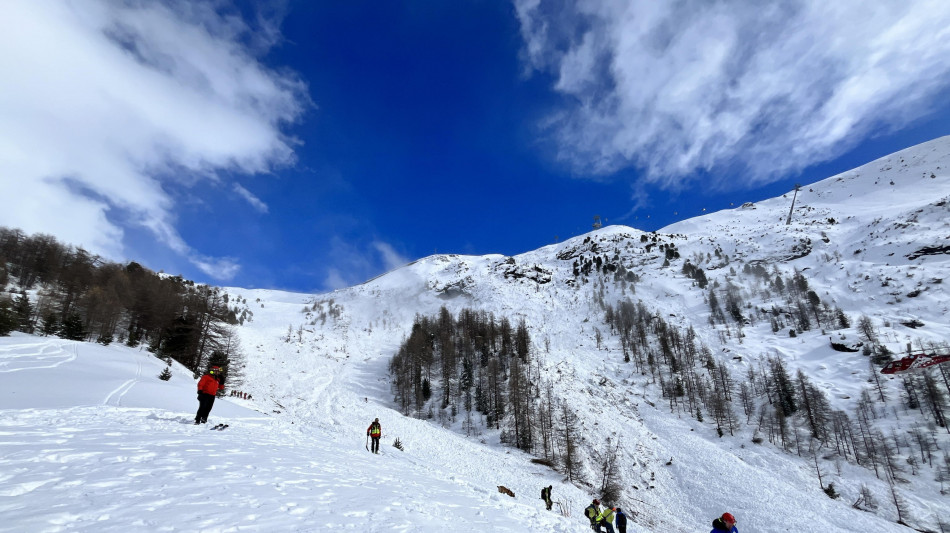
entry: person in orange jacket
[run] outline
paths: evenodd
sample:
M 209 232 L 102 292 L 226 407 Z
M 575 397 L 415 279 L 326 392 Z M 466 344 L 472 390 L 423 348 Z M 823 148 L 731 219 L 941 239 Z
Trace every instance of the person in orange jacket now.
M 220 387 L 219 381 L 220 367 L 216 366 L 212 366 L 209 370 L 198 382 L 198 396 L 199 406 L 195 420 L 195 424 L 206 423 L 214 402 L 217 393 Z
M 372 440 L 372 453 L 379 454 L 379 442 L 381 435 L 381 426 L 377 417 L 367 429 L 367 434 Z

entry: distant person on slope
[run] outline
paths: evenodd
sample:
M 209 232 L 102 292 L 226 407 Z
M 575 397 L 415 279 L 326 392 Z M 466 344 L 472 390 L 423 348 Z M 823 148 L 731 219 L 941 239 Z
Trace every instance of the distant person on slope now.
M 195 424 L 206 423 L 214 402 L 217 393 L 220 387 L 218 377 L 221 368 L 217 366 L 212 366 L 209 370 L 200 380 L 198 384 L 198 396 L 199 406 L 195 420 Z
M 627 521 L 626 515 L 625 515 L 620 507 L 616 507 L 616 514 L 615 525 L 616 523 L 618 533 L 626 533 Z
M 589 519 L 591 528 L 599 533 L 600 533 L 601 529 L 598 522 L 598 518 L 601 512 L 600 506 L 600 502 L 598 499 L 594 499 L 590 505 L 585 509 L 585 516 Z
M 379 452 L 379 442 L 381 435 L 381 426 L 377 417 L 367 429 L 367 435 L 372 439 L 371 450 L 372 452 L 378 454 Z
M 541 493 L 541 497 L 544 501 L 546 505 L 546 510 L 551 510 L 553 503 L 551 497 L 551 493 L 554 485 L 550 485 L 547 487 L 543 487 Z
M 738 533 L 736 526 L 736 520 L 733 515 L 727 512 L 720 517 L 715 519 L 713 522 L 713 529 L 710 533 Z

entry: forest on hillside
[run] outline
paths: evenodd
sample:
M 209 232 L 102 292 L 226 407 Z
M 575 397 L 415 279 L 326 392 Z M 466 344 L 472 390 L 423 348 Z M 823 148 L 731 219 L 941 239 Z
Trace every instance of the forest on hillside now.
M 485 430 L 499 430 L 501 442 L 537 456 L 536 462 L 550 466 L 563 473 L 570 481 L 597 486 L 599 492 L 607 501 L 620 501 L 621 489 L 617 446 L 609 442 L 601 448 L 595 447 L 583 438 L 581 421 L 568 403 L 557 397 L 550 382 L 543 378 L 527 326 L 523 320 L 513 325 L 508 318 L 472 309 L 462 309 L 455 317 L 443 306 L 436 316 L 416 316 L 408 336 L 390 362 L 394 400 L 405 415 L 435 420 L 446 427 L 461 419 L 462 430 L 468 435 L 479 435 Z M 587 465 L 598 472 L 596 479 L 586 479 Z
M 16 331 L 105 344 L 120 342 L 132 347 L 142 344 L 159 357 L 179 362 L 197 375 L 211 365 L 226 367 L 225 381 L 235 387 L 242 379 L 243 356 L 234 328 L 253 317 L 244 300 L 234 298 L 219 288 L 195 283 L 182 277 L 156 273 L 135 262 L 123 264 L 107 261 L 81 248 L 62 244 L 52 236 L 40 234 L 28 235 L 17 229 L 0 228 L 0 314 L 0 336 Z
M 768 444 L 800 457 L 814 470 L 815 484 L 833 499 L 840 496 L 830 478 L 843 475 L 843 461 L 866 468 L 884 482 L 889 491 L 876 493 L 865 485 L 851 505 L 872 512 L 881 504 L 897 510 L 899 522 L 907 519 L 907 504 L 902 494 L 913 475 L 933 481 L 943 494 L 950 494 L 950 363 L 889 378 L 879 370 L 904 349 L 928 353 L 950 353 L 947 345 L 917 340 L 896 348 L 892 323 L 877 323 L 864 314 L 853 317 L 832 302 L 823 300 L 802 271 L 758 262 L 740 263 L 719 252 L 704 261 L 717 267 L 709 274 L 689 259 L 681 259 L 674 244 L 658 246 L 662 268 L 672 268 L 688 290 L 698 290 L 706 307 L 704 323 L 685 324 L 680 317 L 666 314 L 637 297 L 638 267 L 645 257 L 605 249 L 589 239 L 558 257 L 572 266 L 565 286 L 590 296 L 595 312 L 582 335 L 592 335 L 597 350 L 628 365 L 636 380 L 646 382 L 656 394 L 645 402 L 707 425 L 719 439 L 740 438 L 758 446 Z M 484 430 L 498 430 L 502 442 L 542 458 L 572 481 L 593 487 L 608 501 L 618 501 L 626 472 L 624 452 L 617 443 L 592 443 L 583 438 L 585 426 L 547 380 L 550 372 L 537 360 L 530 334 L 533 326 L 522 319 L 517 324 L 483 311 L 464 308 L 455 316 L 443 307 L 436 316 L 417 316 L 408 335 L 390 363 L 394 401 L 404 413 L 452 427 L 458 419 L 465 434 L 477 435 Z M 727 357 L 715 356 L 696 331 L 716 336 L 723 346 L 742 345 L 752 328 L 761 328 L 788 339 L 820 330 L 832 349 L 865 355 L 868 367 L 854 374 L 865 385 L 846 409 L 836 408 L 822 385 L 775 354 L 763 356 L 736 375 Z M 921 324 L 900 324 L 911 329 Z
M 785 361 L 777 356 L 766 356 L 740 376 L 733 375 L 725 362 L 716 359 L 691 326 L 678 326 L 642 301 L 626 297 L 613 304 L 606 301 L 611 284 L 620 285 L 621 293 L 636 294 L 636 287 L 615 274 L 623 269 L 618 254 L 577 260 L 574 271 L 578 284 L 590 284 L 610 335 L 618 339 L 623 359 L 658 388 L 670 411 L 712 425 L 721 439 L 738 435 L 744 427 L 751 431 L 753 444 L 768 442 L 808 460 L 813 466 L 817 483 L 832 499 L 838 496 L 833 485 L 825 482 L 830 472 L 842 473 L 835 461 L 842 460 L 870 469 L 891 488 L 888 494 L 876 496 L 864 486 L 854 507 L 873 511 L 882 497 L 897 509 L 899 522 L 906 518 L 906 503 L 899 493 L 908 476 L 927 476 L 939 484 L 942 494 L 950 494 L 950 423 L 950 364 L 938 365 L 919 372 L 900 374 L 893 383 L 879 370 L 895 358 L 895 350 L 885 342 L 891 323 L 878 324 L 864 314 L 854 320 L 838 307 L 823 301 L 800 270 L 784 271 L 777 266 L 752 263 L 730 265 L 728 256 L 721 257 L 715 278 L 685 259 L 680 272 L 693 287 L 703 291 L 703 298 L 708 307 L 708 323 L 723 345 L 742 344 L 748 329 L 767 322 L 773 334 L 794 337 L 819 328 L 834 350 L 860 352 L 867 358 L 866 384 L 850 412 L 833 408 L 825 392 L 800 370 L 791 374 Z M 905 350 L 933 354 L 950 353 L 950 345 L 919 341 L 908 342 Z M 606 335 L 595 329 L 598 346 L 606 343 Z M 675 256 L 667 246 L 665 268 Z M 859 338 L 853 342 L 838 341 L 856 333 Z M 923 324 L 907 323 L 902 325 L 913 328 Z

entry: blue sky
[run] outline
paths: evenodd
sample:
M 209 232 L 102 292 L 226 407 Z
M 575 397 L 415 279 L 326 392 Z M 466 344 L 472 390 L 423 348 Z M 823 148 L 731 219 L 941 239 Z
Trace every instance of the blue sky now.
M 212 284 L 323 291 L 364 281 L 402 263 L 434 253 L 517 254 L 589 231 L 594 217 L 651 231 L 677 220 L 777 195 L 949 132 L 950 3 L 920 0 L 869 7 L 863 2 L 798 0 L 756 8 L 740 0 L 711 3 L 497 1 L 338 2 L 232 3 L 99 1 L 47 3 L 12 1 L 0 26 L 0 67 L 6 74 L 0 98 L 0 196 L 6 199 L 0 225 L 47 233 L 118 261 L 137 260 L 150 267 Z

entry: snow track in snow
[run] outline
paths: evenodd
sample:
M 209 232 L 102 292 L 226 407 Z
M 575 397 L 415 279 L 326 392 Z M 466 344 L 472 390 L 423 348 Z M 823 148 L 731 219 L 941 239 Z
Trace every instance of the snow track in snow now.
M 0 372 L 14 372 L 29 370 L 54 368 L 73 361 L 77 358 L 76 348 L 66 349 L 58 342 L 50 340 L 39 345 L 31 344 L 15 344 L 0 348 Z
M 105 405 L 122 406 L 122 399 L 140 379 L 142 372 L 142 365 L 140 360 L 137 364 L 136 376 L 132 379 L 128 380 L 119 387 L 114 390 L 103 400 L 102 404 Z

